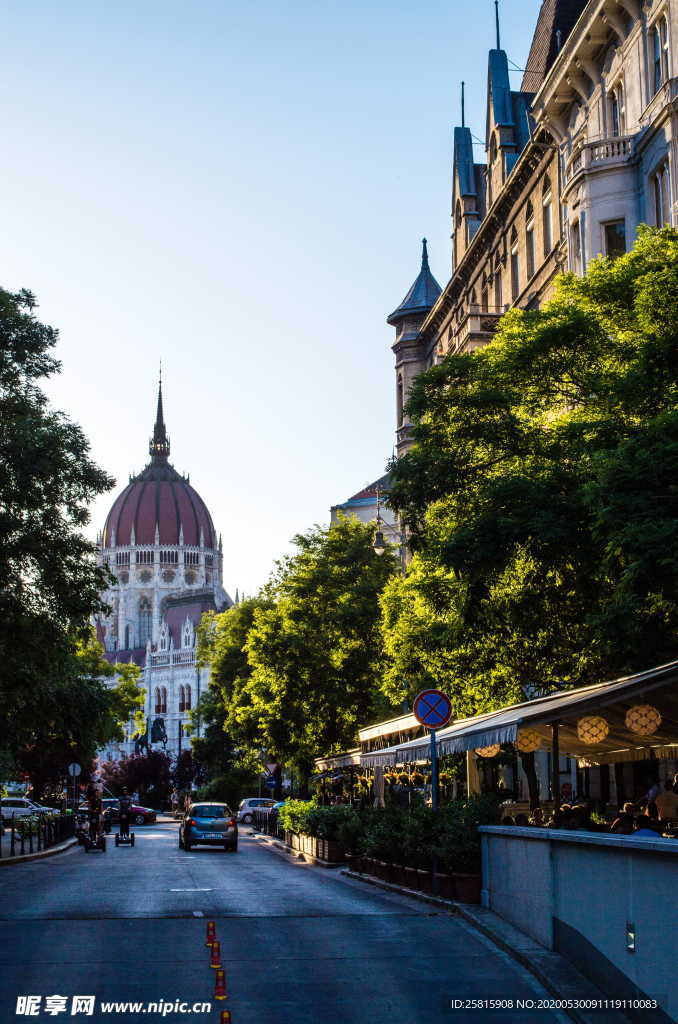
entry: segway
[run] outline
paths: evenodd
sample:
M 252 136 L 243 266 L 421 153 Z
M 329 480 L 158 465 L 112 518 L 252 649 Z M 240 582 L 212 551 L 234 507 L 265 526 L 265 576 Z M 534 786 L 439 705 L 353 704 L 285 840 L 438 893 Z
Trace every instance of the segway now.
M 88 834 L 84 838 L 83 844 L 86 854 L 93 850 L 98 850 L 104 854 L 106 851 L 106 838 L 104 833 L 99 831 L 98 815 L 93 815 L 90 819 Z
M 115 845 L 118 846 L 122 845 L 135 847 L 135 834 L 129 830 L 129 815 L 120 815 L 119 822 L 119 831 L 115 838 Z

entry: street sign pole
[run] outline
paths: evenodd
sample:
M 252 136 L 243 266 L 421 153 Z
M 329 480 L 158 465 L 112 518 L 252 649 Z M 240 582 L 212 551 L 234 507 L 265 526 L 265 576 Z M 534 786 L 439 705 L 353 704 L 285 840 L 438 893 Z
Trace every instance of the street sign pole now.
M 431 751 L 430 757 L 431 763 L 431 802 L 432 810 L 435 811 L 438 809 L 438 766 L 436 740 L 436 729 L 430 729 Z

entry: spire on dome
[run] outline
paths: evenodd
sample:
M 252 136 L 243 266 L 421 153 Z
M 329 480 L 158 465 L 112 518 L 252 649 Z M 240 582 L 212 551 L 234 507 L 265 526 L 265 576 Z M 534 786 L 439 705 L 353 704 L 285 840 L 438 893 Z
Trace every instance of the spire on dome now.
M 419 314 L 426 313 L 433 307 L 441 292 L 441 287 L 431 273 L 428 262 L 427 241 L 425 237 L 422 241 L 422 254 L 421 269 L 419 274 L 400 306 L 386 319 L 388 323 L 394 325 L 407 316 L 415 316 Z
M 153 435 L 149 444 L 149 453 L 154 464 L 166 463 L 170 453 L 170 441 L 167 435 L 164 421 L 162 395 L 162 369 L 160 364 L 160 370 L 156 418 Z

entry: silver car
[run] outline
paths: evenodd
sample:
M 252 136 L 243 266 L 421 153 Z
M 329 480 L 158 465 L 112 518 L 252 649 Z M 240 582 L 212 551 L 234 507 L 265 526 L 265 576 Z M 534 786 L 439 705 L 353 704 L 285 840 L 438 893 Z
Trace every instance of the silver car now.
M 239 822 L 245 824 L 250 824 L 253 820 L 253 812 L 256 810 L 270 810 L 276 802 L 274 799 L 257 797 L 258 798 L 247 798 L 242 800 L 239 806 L 237 817 Z
M 11 797 L 7 797 L 0 800 L 2 819 L 9 823 L 13 817 L 17 819 L 34 815 L 47 813 L 49 809 L 36 804 L 27 798 Z

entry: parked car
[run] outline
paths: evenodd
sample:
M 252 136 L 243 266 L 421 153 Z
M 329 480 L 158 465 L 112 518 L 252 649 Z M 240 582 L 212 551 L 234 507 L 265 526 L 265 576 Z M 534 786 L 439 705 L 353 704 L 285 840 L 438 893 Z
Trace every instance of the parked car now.
M 217 845 L 233 852 L 237 852 L 238 840 L 238 827 L 236 818 L 226 803 L 204 802 L 191 805 L 179 828 L 179 848 L 189 851 L 196 845 Z
M 258 797 L 254 798 L 247 798 L 242 800 L 239 806 L 237 818 L 240 823 L 247 824 L 251 823 L 253 819 L 253 810 L 259 810 L 270 809 L 275 805 L 276 801 L 270 798 L 265 798 Z
M 149 808 L 137 805 L 133 805 L 131 809 L 131 824 L 138 826 L 154 823 L 157 818 L 157 812 Z M 109 825 L 118 823 L 119 817 L 119 806 L 117 798 L 104 798 L 102 802 L 104 810 L 104 815 Z M 79 810 L 88 810 L 88 805 L 86 802 L 80 805 Z
M 11 822 L 13 816 L 16 819 L 33 815 L 46 813 L 52 811 L 52 809 L 43 807 L 26 798 L 12 797 L 7 797 L 1 799 L 1 809 L 2 819 L 7 822 Z

